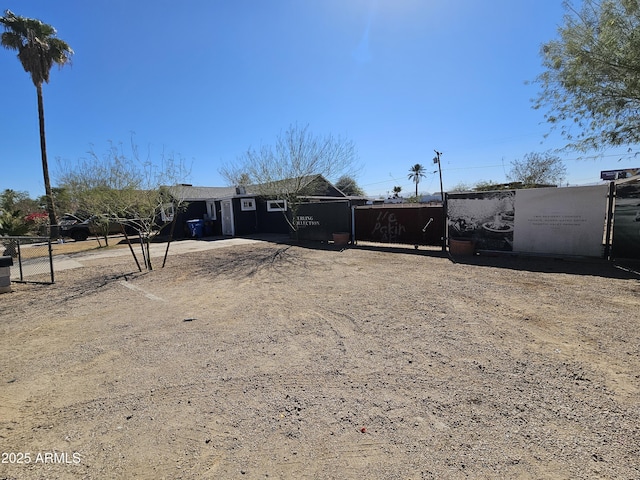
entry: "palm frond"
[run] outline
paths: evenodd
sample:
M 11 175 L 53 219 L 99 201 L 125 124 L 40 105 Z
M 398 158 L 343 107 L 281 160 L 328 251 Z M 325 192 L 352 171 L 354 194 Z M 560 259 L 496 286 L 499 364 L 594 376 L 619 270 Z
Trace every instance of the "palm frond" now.
M 67 43 L 56 37 L 56 29 L 36 19 L 17 16 L 7 9 L 4 16 L 0 18 L 0 23 L 4 26 L 6 31 L 2 34 L 1 42 L 5 48 L 18 51 L 18 57 L 25 71 L 29 73 L 35 86 L 39 86 L 44 82 L 48 83 L 51 67 L 55 64 L 62 66 L 69 62 L 74 52 Z

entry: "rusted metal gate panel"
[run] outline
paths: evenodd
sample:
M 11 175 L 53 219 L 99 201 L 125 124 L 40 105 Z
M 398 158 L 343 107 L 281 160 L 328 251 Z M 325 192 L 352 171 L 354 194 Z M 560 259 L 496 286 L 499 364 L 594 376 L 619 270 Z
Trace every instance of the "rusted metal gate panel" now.
M 425 206 L 385 205 L 383 206 L 364 206 L 355 208 L 355 234 L 356 240 L 387 243 L 393 243 L 441 246 L 442 242 L 444 223 L 444 210 L 442 206 Z

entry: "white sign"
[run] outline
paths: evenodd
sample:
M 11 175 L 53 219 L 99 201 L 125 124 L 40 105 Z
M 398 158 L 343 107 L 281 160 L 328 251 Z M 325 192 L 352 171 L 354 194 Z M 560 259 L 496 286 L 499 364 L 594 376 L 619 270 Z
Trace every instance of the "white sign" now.
M 572 255 L 598 257 L 602 256 L 602 246 L 606 212 L 607 185 L 583 187 L 526 189 L 516 191 L 515 206 L 514 251 L 549 254 Z

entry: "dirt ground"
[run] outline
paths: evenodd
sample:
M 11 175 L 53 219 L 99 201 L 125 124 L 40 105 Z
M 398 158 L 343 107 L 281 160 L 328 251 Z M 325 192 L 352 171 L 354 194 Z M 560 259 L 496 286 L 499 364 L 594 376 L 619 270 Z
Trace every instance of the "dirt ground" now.
M 516 478 L 549 479 L 640 479 L 640 277 L 607 264 L 534 259 L 480 257 L 451 259 L 437 249 L 387 248 L 371 246 L 296 245 L 261 243 L 171 256 L 166 268 L 138 274 L 130 256 L 83 261 L 88 266 L 56 273 L 56 285 L 13 284 L 14 292 L 0 295 L 0 479 L 232 479 L 236 478 L 399 479 Z

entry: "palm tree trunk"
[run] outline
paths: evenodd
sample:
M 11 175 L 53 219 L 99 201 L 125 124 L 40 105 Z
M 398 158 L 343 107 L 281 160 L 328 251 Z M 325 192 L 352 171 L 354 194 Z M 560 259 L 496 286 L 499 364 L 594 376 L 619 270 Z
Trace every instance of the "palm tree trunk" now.
M 44 111 L 42 91 L 42 84 L 36 85 L 37 91 L 40 140 L 43 174 L 45 187 L 45 191 L 47 202 L 47 208 L 51 231 L 51 236 L 55 238 L 59 235 L 56 227 L 54 232 L 54 226 L 57 227 L 57 220 L 55 210 L 50 181 L 46 148 L 45 128 L 44 117 Z

